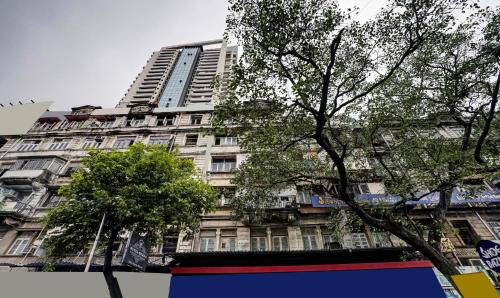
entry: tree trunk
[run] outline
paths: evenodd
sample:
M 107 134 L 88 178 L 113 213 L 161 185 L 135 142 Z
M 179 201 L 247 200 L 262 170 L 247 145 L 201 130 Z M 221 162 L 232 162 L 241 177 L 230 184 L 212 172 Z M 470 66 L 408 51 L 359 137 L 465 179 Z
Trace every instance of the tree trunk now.
M 387 218 L 383 221 L 377 220 L 371 217 L 353 200 L 345 201 L 350 207 L 360 218 L 364 222 L 370 226 L 388 231 L 406 242 L 421 253 L 432 262 L 435 267 L 452 282 L 450 276 L 460 274 L 455 265 L 439 250 L 423 239 L 416 235 L 406 228 L 400 223 Z
M 340 199 L 349 206 L 351 210 L 355 212 L 363 222 L 373 227 L 388 231 L 406 242 L 419 251 L 432 262 L 435 267 L 454 285 L 450 277 L 452 275 L 456 275 L 460 273 L 453 263 L 442 253 L 440 249 L 436 249 L 424 240 L 407 229 L 402 224 L 388 218 L 383 220 L 372 216 L 365 211 L 354 199 L 354 194 L 348 188 L 348 174 L 344 163 L 342 159 L 335 150 L 326 136 L 322 132 L 322 126 L 318 124 L 315 138 L 318 143 L 328 154 L 336 166 L 339 175 L 340 187 Z M 440 218 L 444 218 L 447 208 L 440 208 L 443 206 L 437 206 Z M 440 198 L 440 205 L 448 203 L 450 202 L 444 199 L 446 195 L 444 192 Z
M 112 230 L 110 237 L 108 241 L 105 253 L 105 257 L 103 269 L 103 274 L 105 278 L 108 287 L 110 298 L 123 298 L 119 285 L 118 280 L 113 276 L 112 267 L 111 268 L 113 253 L 112 255 L 113 248 L 113 244 L 116 239 L 118 234 L 118 230 Z
M 436 268 L 449 279 L 450 276 L 460 274 L 455 264 L 448 259 L 442 252 L 437 250 L 424 240 L 419 239 L 416 241 L 409 241 L 405 240 L 406 241 L 420 252 L 431 261 Z M 404 241 L 404 237 L 402 238 Z

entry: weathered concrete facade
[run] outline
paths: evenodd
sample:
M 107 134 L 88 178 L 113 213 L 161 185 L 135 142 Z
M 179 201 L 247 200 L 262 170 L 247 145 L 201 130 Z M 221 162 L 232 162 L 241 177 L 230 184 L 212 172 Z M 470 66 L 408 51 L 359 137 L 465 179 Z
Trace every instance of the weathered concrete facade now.
M 26 265 L 39 261 L 44 254 L 43 243 L 45 231 L 39 220 L 63 199 L 56 195 L 57 188 L 69 182 L 71 173 L 80 163 L 88 148 L 97 148 L 101 150 L 125 149 L 134 142 L 162 144 L 178 148 L 181 156 L 192 159 L 202 172 L 202 177 L 215 187 L 231 192 L 235 190 L 231 182 L 232 170 L 244 161 L 245 155 L 238 146 L 236 136 L 223 136 L 205 135 L 202 130 L 208 127 L 217 97 L 225 88 L 224 79 L 230 75 L 230 68 L 236 61 L 237 48 L 227 47 L 224 41 L 212 41 L 205 44 L 199 43 L 163 48 L 154 54 L 115 109 L 90 106 L 77 107 L 67 111 L 45 113 L 27 134 L 16 138 L 8 138 L 0 150 L 0 202 L 4 202 L 0 214 L 0 267 L 8 271 L 12 265 Z M 162 244 L 153 248 L 151 262 L 161 264 L 163 254 L 173 252 L 240 251 L 316 250 L 340 248 L 368 248 L 405 246 L 404 242 L 395 237 L 371 231 L 368 227 L 344 236 L 340 244 L 333 240 L 328 229 L 329 213 L 327 208 L 314 208 L 311 204 L 312 192 L 294 188 L 281 192 L 275 208 L 269 210 L 272 220 L 260 225 L 252 225 L 244 219 L 236 220 L 232 215 L 227 197 L 221 196 L 219 208 L 213 213 L 203 215 L 200 229 L 191 239 L 181 235 L 173 235 Z M 498 239 L 500 235 L 500 213 L 495 202 L 470 205 L 460 205 L 451 209 L 448 216 L 449 231 L 444 235 L 450 258 L 462 266 L 481 266 L 473 244 L 481 239 Z M 182 88 L 187 87 L 182 104 L 175 106 L 158 106 L 158 101 L 165 89 L 180 52 L 187 47 L 199 47 L 201 52 L 188 82 L 181 82 Z M 359 194 L 383 194 L 385 189 L 381 182 L 367 181 L 358 185 Z M 457 128 L 451 122 L 436 126 L 436 132 L 448 138 L 456 137 Z M 423 221 L 431 215 L 430 207 L 419 207 L 411 215 Z M 85 261 L 88 250 L 66 258 L 68 262 L 81 263 Z M 116 262 L 118 262 L 126 239 L 116 245 Z M 222 83 L 216 91 L 212 84 L 216 76 L 222 77 Z M 498 191 L 498 184 L 485 181 L 491 191 Z M 212 48 L 215 42 L 221 43 L 220 48 Z M 98 256 L 95 263 L 102 262 Z

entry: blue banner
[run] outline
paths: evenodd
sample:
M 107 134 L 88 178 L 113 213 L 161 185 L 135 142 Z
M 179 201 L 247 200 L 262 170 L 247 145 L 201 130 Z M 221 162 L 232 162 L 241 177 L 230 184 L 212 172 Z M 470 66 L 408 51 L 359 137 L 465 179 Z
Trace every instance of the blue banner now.
M 498 273 L 500 273 L 500 241 L 482 240 L 477 243 L 476 249 L 481 259 L 489 268 Z
M 396 298 L 421 298 L 425 297 L 442 298 L 446 297 L 436 277 L 431 268 L 402 268 L 400 269 L 381 269 L 336 271 L 302 272 L 258 273 L 234 274 L 217 274 L 173 276 L 171 280 L 169 298 L 190 298 L 194 297 L 213 298 L 269 298 L 283 297 L 292 298 L 325 297 L 334 298 L 362 298 L 373 297 Z
M 485 203 L 500 202 L 500 193 L 496 191 L 482 191 L 484 192 L 473 193 L 457 192 L 453 192 L 451 198 L 451 204 L 456 205 L 471 203 Z M 366 204 L 375 205 L 379 204 L 386 205 L 394 205 L 402 199 L 398 196 L 394 195 L 376 194 L 360 194 L 355 197 L 355 200 L 361 204 Z M 337 198 L 320 197 L 316 195 L 311 197 L 311 202 L 313 207 L 322 208 L 343 207 L 347 207 L 346 204 Z M 434 192 L 422 197 L 419 201 L 407 201 L 405 205 L 420 205 L 422 204 L 431 205 L 439 203 L 439 192 Z

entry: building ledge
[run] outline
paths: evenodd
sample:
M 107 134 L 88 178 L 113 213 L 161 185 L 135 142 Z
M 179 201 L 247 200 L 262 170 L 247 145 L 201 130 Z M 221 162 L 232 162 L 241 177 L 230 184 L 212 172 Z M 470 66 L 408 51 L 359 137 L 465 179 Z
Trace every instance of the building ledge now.
M 344 249 L 301 251 L 259 251 L 213 252 L 196 252 L 174 253 L 167 255 L 174 259 L 171 266 L 193 267 L 216 266 L 260 266 L 283 265 L 325 264 L 361 263 L 380 262 L 400 262 L 406 254 L 415 252 L 415 249 L 408 247 L 399 247 L 395 248 L 380 248 L 358 249 Z

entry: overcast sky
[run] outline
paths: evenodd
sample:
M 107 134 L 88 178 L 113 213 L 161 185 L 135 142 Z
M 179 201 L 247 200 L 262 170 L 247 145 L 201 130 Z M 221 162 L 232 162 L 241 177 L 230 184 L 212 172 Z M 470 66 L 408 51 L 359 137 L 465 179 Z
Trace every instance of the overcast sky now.
M 59 110 L 86 104 L 114 107 L 124 94 L 153 51 L 168 45 L 221 38 L 224 30 L 227 7 L 227 0 L 42 0 L 0 0 L 0 103 L 34 100 L 39 101 L 50 100 L 56 102 L 50 110 Z M 346 7 L 356 5 L 361 9 L 360 18 L 365 19 L 373 15 L 385 1 L 381 0 L 342 0 L 340 4 Z M 492 6 L 496 0 L 483 0 Z

